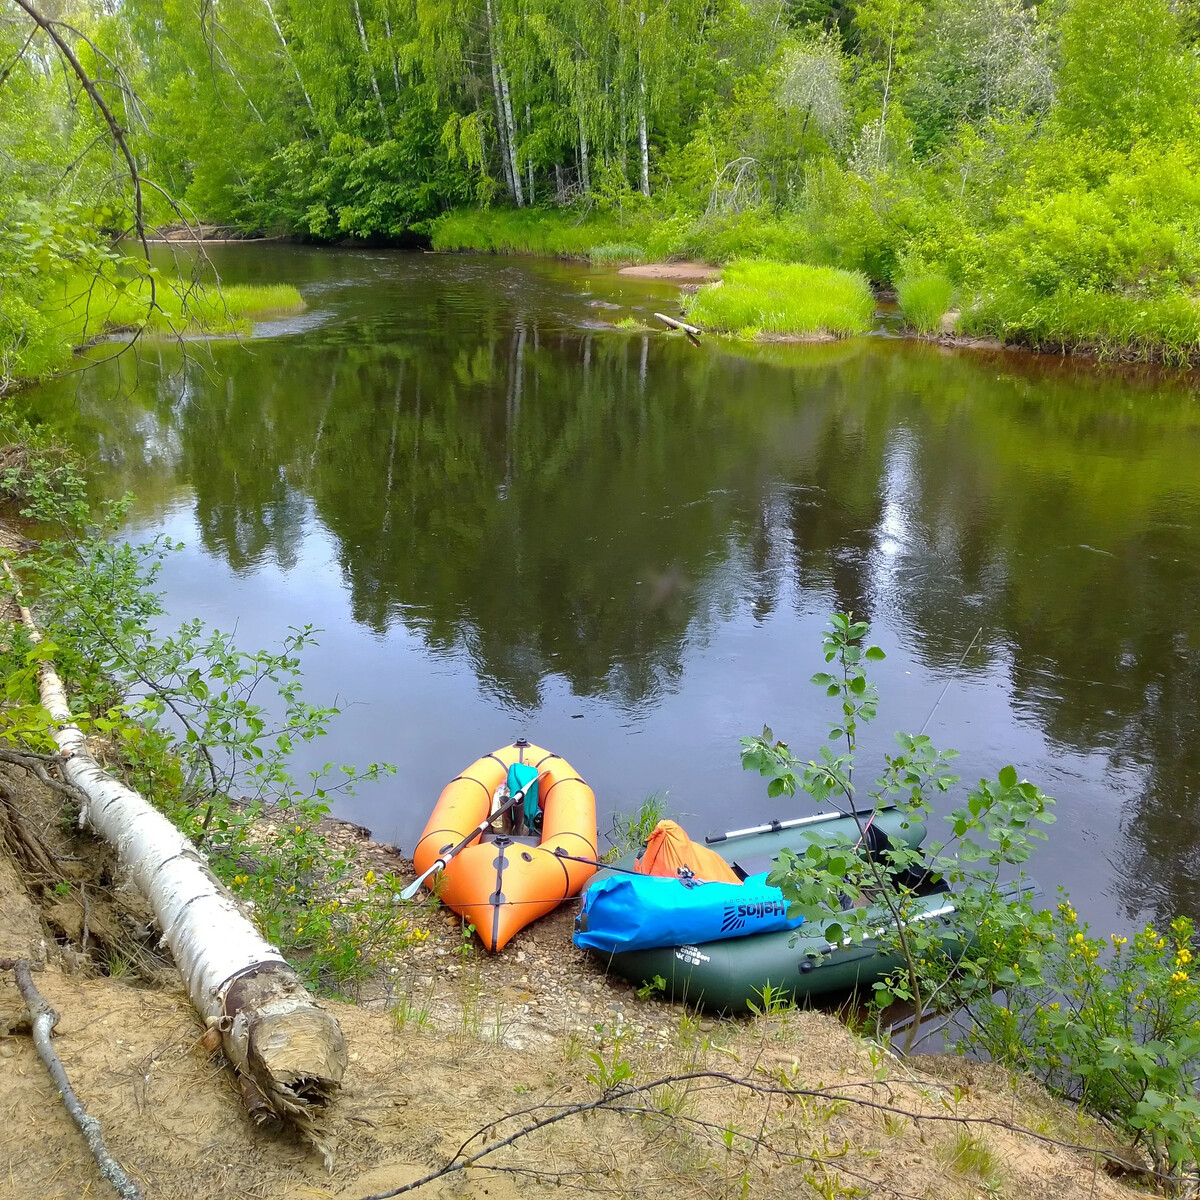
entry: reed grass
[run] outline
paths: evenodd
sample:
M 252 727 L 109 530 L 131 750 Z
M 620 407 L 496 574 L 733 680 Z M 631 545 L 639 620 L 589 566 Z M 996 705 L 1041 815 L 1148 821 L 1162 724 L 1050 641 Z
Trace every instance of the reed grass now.
M 510 209 L 494 208 L 490 209 L 459 209 L 446 214 L 433 223 L 430 232 L 433 248 L 440 251 L 471 251 L 523 256 L 564 257 L 590 259 L 593 249 L 624 244 L 618 221 L 602 216 L 583 217 L 568 210 Z
M 869 330 L 874 310 L 874 298 L 865 275 L 835 268 L 784 264 L 746 259 L 726 266 L 721 282 L 700 288 L 688 305 L 689 319 L 706 328 L 751 337 L 766 335 L 805 336 L 824 334 L 847 336 Z
M 980 297 L 964 315 L 963 328 L 970 332 L 988 334 L 1039 350 L 1093 352 L 1102 358 L 1130 361 L 1160 362 L 1172 366 L 1188 366 L 1200 361 L 1200 298 L 1181 293 L 1153 297 L 1114 293 L 1064 289 L 1044 298 L 1015 286 Z
M 906 323 L 920 333 L 929 334 L 939 332 L 942 319 L 951 306 L 955 287 L 946 276 L 936 273 L 904 277 L 897 286 L 897 296 Z
M 18 307 L 9 299 L 5 312 L 0 314 L 0 391 L 16 379 L 40 379 L 66 367 L 73 350 L 115 331 L 138 331 L 151 336 L 197 336 L 248 332 L 253 318 L 300 309 L 305 305 L 297 289 L 288 285 L 185 286 L 184 282 L 158 278 L 152 307 L 149 280 L 143 276 L 80 275 L 50 282 Z
M 641 246 L 630 244 L 610 243 L 592 247 L 589 253 L 589 258 L 594 265 L 636 264 L 646 261 L 646 255 L 644 250 Z

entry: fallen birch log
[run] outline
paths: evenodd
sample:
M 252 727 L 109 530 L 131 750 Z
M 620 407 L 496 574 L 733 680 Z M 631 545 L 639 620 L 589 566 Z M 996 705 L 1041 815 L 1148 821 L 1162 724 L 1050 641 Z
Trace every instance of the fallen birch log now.
M 698 327 L 678 320 L 661 313 L 654 313 L 655 317 L 670 328 L 684 332 L 693 344 L 698 345 L 700 336 L 703 331 Z
M 74 1091 L 62 1063 L 51 1042 L 51 1033 L 59 1018 L 57 1013 L 46 1001 L 33 982 L 29 964 L 23 959 L 14 960 L 0 959 L 0 969 L 12 970 L 30 1014 L 32 1037 L 39 1056 L 42 1060 L 67 1111 L 82 1133 L 102 1175 L 124 1200 L 143 1200 L 142 1193 L 107 1149 L 102 1137 L 100 1121 L 88 1113 Z
M 40 701 L 58 727 L 54 737 L 62 755 L 64 776 L 83 796 L 79 822 L 115 847 L 120 867 L 150 902 L 195 1007 L 210 1029 L 220 1031 L 225 1053 L 238 1077 L 243 1098 L 256 1124 L 269 1127 L 295 1126 L 332 1164 L 332 1153 L 320 1129 L 326 1105 L 339 1088 L 348 1062 L 345 1041 L 337 1021 L 317 1005 L 279 952 L 262 938 L 194 845 L 143 797 L 107 773 L 89 752 L 84 734 L 73 721 L 62 681 L 50 662 L 42 662 L 39 677 Z M 27 607 L 20 605 L 21 618 L 35 643 L 42 637 Z

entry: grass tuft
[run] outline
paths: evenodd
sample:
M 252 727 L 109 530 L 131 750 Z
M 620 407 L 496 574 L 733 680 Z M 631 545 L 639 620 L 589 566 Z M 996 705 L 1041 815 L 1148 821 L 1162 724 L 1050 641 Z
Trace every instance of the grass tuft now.
M 613 848 L 606 857 L 614 858 L 644 845 L 656 826 L 666 815 L 667 809 L 665 793 L 654 793 L 645 799 L 637 811 L 633 813 L 618 813 L 613 815 L 611 832 L 607 835 Z
M 589 253 L 590 260 L 595 265 L 635 264 L 644 262 L 646 258 L 644 249 L 640 246 L 631 244 L 610 243 L 592 247 Z
M 826 333 L 841 337 L 863 332 L 870 328 L 875 302 L 867 280 L 861 273 L 832 268 L 745 260 L 729 264 L 720 283 L 701 287 L 688 305 L 689 319 L 709 329 L 747 336 L 778 335 L 801 336 Z
M 943 275 L 936 273 L 906 277 L 897 286 L 898 300 L 906 322 L 920 333 L 929 334 L 938 332 L 944 315 L 950 309 L 954 292 L 953 283 Z

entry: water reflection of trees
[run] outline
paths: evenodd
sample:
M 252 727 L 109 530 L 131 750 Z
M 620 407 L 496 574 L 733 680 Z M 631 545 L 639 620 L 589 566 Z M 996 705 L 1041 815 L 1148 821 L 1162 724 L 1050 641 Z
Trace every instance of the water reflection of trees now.
M 580 333 L 501 294 L 464 317 L 444 296 L 418 314 L 421 337 L 399 338 L 387 323 L 220 353 L 217 365 L 171 377 L 118 413 L 83 398 L 80 436 L 108 459 L 122 446 L 136 492 L 166 498 L 180 475 L 190 479 L 205 546 L 241 571 L 267 559 L 295 563 L 311 510 L 333 537 L 355 619 L 380 633 L 399 620 L 434 647 L 466 650 L 482 681 L 514 704 L 535 705 L 547 675 L 562 675 L 575 691 L 642 705 L 678 680 L 688 634 L 738 596 L 761 621 L 794 589 L 806 607 L 843 608 L 892 621 L 928 666 L 954 667 L 978 627 L 986 633 L 966 670 L 1010 672 L 1014 702 L 1059 743 L 1144 768 L 1146 789 L 1128 808 L 1130 905 L 1195 910 L 1200 881 L 1200 423 L 1189 395 L 1173 385 L 1004 358 L 973 358 L 896 344 L 774 349 L 747 359 L 634 336 Z M 147 427 L 171 452 L 147 456 Z

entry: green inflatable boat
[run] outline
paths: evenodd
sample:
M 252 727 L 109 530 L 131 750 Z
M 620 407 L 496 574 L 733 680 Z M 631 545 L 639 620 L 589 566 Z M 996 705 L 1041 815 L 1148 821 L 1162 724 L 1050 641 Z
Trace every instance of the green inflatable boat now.
M 638 986 L 662 978 L 666 998 L 716 1012 L 737 1013 L 763 1003 L 764 994 L 802 1003 L 806 998 L 869 987 L 902 963 L 899 955 L 882 953 L 876 941 L 830 943 L 817 924 L 805 924 L 801 928 L 688 945 L 605 953 L 593 951 L 610 970 Z M 815 838 L 859 838 L 859 827 L 853 818 L 836 813 L 734 831 L 705 838 L 706 843 L 745 877 L 765 871 L 782 849 L 789 848 L 801 853 Z M 935 922 L 949 949 L 959 944 L 953 898 L 944 885 L 932 885 L 919 899 L 917 920 Z M 918 847 L 926 835 L 922 824 L 907 824 L 894 808 L 878 811 L 871 825 L 871 849 L 877 852 L 888 842 Z M 635 866 L 636 851 L 614 862 L 613 867 L 630 871 Z M 612 873 L 602 870 L 589 883 L 589 888 Z M 877 910 L 881 926 L 889 919 L 885 909 Z

